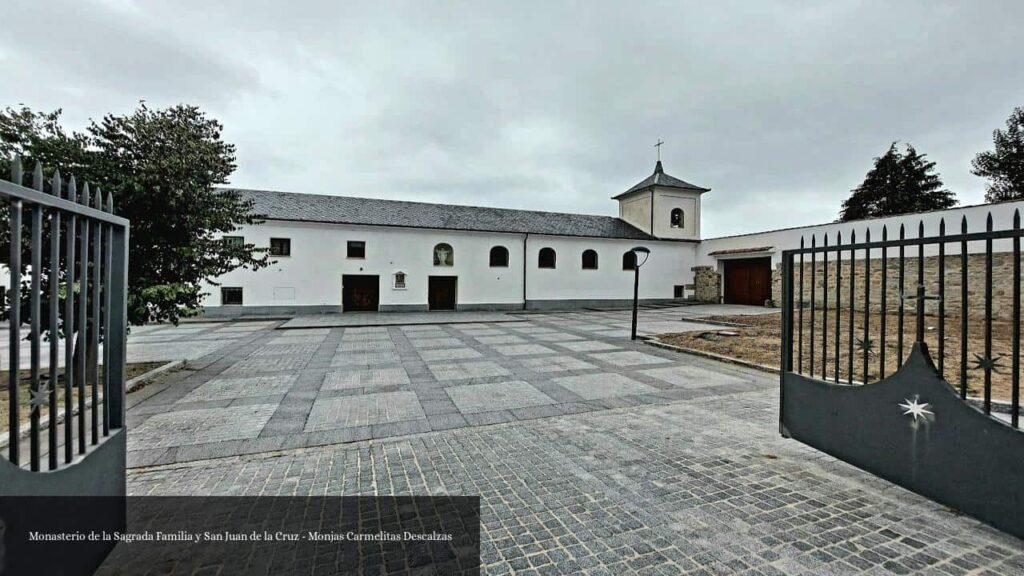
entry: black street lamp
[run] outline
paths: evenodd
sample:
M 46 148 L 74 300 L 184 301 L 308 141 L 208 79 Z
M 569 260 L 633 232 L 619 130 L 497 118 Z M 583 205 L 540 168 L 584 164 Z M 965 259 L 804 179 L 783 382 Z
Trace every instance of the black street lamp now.
M 631 340 L 636 340 L 637 336 L 638 300 L 639 272 L 641 266 L 648 260 L 651 251 L 645 247 L 639 246 L 631 249 L 634 257 L 634 283 L 633 306 Z M 640 253 L 644 255 L 642 262 L 639 257 Z

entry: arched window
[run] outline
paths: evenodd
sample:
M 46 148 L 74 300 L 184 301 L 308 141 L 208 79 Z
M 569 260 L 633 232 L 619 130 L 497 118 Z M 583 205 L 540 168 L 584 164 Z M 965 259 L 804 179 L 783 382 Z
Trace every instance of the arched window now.
M 556 266 L 556 254 L 555 250 L 549 247 L 545 247 L 539 251 L 538 260 L 538 267 L 543 268 L 554 269 Z
M 598 269 L 598 255 L 596 251 L 589 248 L 582 253 L 582 269 L 587 270 L 594 270 Z
M 670 216 L 670 226 L 673 228 L 684 228 L 684 214 L 683 210 L 679 208 L 676 208 L 671 211 Z
M 622 270 L 633 270 L 636 266 L 636 253 L 632 251 L 628 251 L 623 254 L 622 259 Z
M 508 267 L 509 263 L 509 254 L 508 249 L 502 246 L 495 246 L 491 248 L 489 256 L 489 263 L 490 267 Z
M 454 256 L 452 247 L 446 243 L 440 243 L 435 246 L 433 252 L 433 264 L 436 266 L 453 266 L 454 262 Z

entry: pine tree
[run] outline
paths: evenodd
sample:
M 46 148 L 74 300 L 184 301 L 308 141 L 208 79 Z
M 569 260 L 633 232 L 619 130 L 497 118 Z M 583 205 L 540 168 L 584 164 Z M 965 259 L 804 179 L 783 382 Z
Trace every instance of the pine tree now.
M 1006 131 L 996 129 L 993 133 L 994 150 L 979 153 L 972 162 L 972 174 L 989 179 L 986 189 L 986 201 L 993 202 L 1020 199 L 1024 199 L 1024 107 L 1017 107 L 1006 121 Z
M 852 190 L 850 197 L 843 202 L 839 221 L 848 221 L 881 216 L 887 216 L 949 208 L 958 204 L 954 194 L 943 188 L 943 184 L 935 169 L 935 163 L 928 160 L 908 143 L 902 153 L 894 141 L 885 154 L 874 159 L 874 165 L 860 186 Z

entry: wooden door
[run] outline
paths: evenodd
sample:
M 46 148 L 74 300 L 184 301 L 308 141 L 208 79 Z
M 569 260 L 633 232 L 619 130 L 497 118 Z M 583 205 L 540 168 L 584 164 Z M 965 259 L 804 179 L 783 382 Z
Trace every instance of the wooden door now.
M 740 304 L 761 306 L 771 298 L 771 257 L 763 258 L 748 258 L 725 261 L 724 288 L 724 302 L 728 304 Z
M 453 276 L 430 276 L 428 279 L 428 310 L 455 310 L 457 299 L 457 277 Z
M 377 311 L 379 302 L 379 275 L 343 275 L 343 311 Z

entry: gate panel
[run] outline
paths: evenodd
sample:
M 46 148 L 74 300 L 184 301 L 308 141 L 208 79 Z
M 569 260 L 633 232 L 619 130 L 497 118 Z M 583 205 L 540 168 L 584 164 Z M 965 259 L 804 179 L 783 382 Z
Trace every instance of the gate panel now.
M 923 220 L 912 238 L 903 225 L 893 240 L 883 225 L 879 241 L 871 241 L 870 228 L 860 244 L 852 230 L 845 244 L 840 233 L 801 241 L 800 248 L 783 253 L 780 382 L 780 433 L 1023 538 L 1024 534 L 1024 434 L 1020 427 L 1021 215 L 1015 210 L 1011 229 L 994 230 L 990 213 L 983 232 L 969 232 L 965 216 L 959 234 L 947 235 L 944 221 L 940 219 L 937 236 L 926 236 Z M 928 341 L 935 341 L 938 363 L 934 362 Z
M 1007 532 L 1024 538 L 1024 440 L 1021 433 L 962 401 L 951 386 L 940 378 L 922 344 L 915 344 L 906 363 L 894 374 L 882 381 L 868 386 L 849 386 L 789 373 L 783 378 L 783 434 L 913 491 L 973 515 Z
M 8 538 L 47 519 L 32 515 L 32 508 L 46 505 L 36 498 L 58 496 L 79 498 L 88 514 L 67 513 L 68 529 L 75 521 L 89 524 L 76 527 L 87 533 L 92 530 L 125 531 L 126 439 L 124 411 L 129 221 L 113 215 L 112 197 L 85 184 L 80 191 L 73 177 L 64 182 L 58 170 L 51 173 L 49 193 L 44 192 L 44 169 L 38 162 L 31 177 L 32 187 L 24 187 L 21 160 L 15 156 L 9 181 L 0 181 L 0 208 L 6 215 L 4 239 L 9 250 L 3 263 L 11 274 L 3 314 L 9 322 L 9 357 L 6 405 L 10 414 L 2 433 L 7 459 L 0 458 L 0 533 L 6 524 Z M 70 574 L 91 574 L 116 543 L 100 541 L 86 552 L 61 557 Z M 37 566 L 0 540 L 0 573 L 32 573 Z M 28 365 L 23 367 L 20 348 L 27 347 Z M 91 497 L 104 497 L 102 507 L 93 506 Z

